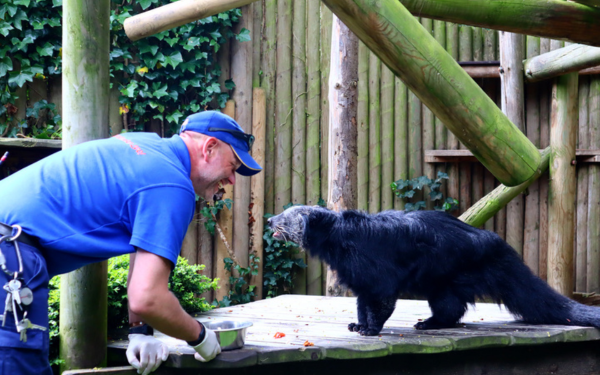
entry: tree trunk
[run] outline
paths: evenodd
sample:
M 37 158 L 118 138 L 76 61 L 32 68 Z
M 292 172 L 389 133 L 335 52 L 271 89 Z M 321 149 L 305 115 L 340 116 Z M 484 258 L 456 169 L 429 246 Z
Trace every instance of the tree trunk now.
M 63 76 L 62 80 L 63 96 L 63 136 L 62 145 L 63 149 L 91 140 L 108 137 L 109 77 L 109 49 L 110 5 L 108 0 L 90 1 L 65 0 L 63 7 Z M 107 329 L 107 261 L 88 265 L 61 277 L 60 326 L 60 356 L 64 361 L 60 370 L 88 368 L 105 366 L 106 360 Z
M 358 203 L 357 194 L 357 178 L 356 174 L 357 162 L 357 125 L 356 121 L 358 98 L 357 94 L 358 72 L 358 38 L 338 18 L 334 16 L 332 33 L 329 102 L 330 102 L 329 141 L 329 184 L 328 207 L 336 211 L 356 208 Z M 337 275 L 332 270 L 328 270 L 327 279 L 327 296 L 339 296 L 348 295 L 348 292 L 344 286 L 337 284 Z
M 550 182 L 549 193 L 549 229 L 548 266 L 547 280 L 549 285 L 562 294 L 570 297 L 573 292 L 573 258 L 574 236 L 576 177 L 575 158 L 578 124 L 578 73 L 571 73 L 557 78 L 553 87 L 551 133 Z
M 529 82 L 533 82 L 554 77 L 571 72 L 573 72 L 600 65 L 600 48 L 574 44 L 537 56 L 528 59 L 524 61 L 525 77 Z

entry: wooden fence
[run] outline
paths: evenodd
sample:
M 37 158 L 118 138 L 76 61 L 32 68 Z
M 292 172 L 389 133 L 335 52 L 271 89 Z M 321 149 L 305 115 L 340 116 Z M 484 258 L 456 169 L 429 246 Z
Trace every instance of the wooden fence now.
M 328 78 L 332 14 L 319 0 L 263 0 L 244 7 L 241 25 L 251 31 L 252 42 L 232 42 L 218 53 L 224 80 L 230 78 L 236 83 L 234 116 L 245 130 L 252 130 L 252 88 L 261 86 L 266 96 L 266 126 L 264 176 L 264 213 L 279 213 L 288 202 L 313 205 L 327 197 L 328 113 Z M 493 176 L 471 157 L 448 151 L 465 149 L 458 141 L 406 86 L 361 43 L 359 48 L 358 115 L 358 208 L 372 212 L 403 208 L 403 202 L 393 195 L 390 185 L 393 181 L 425 175 L 432 177 L 440 170 L 450 177 L 443 189 L 444 193 L 460 201 L 457 216 L 499 184 Z M 595 156 L 580 156 L 577 165 L 576 283 L 576 292 L 600 292 L 600 167 Z M 519 198 L 520 208 L 518 218 L 507 223 L 505 208 L 483 226 L 504 238 L 516 239 L 516 247 L 532 270 L 542 278 L 546 276 L 548 225 L 548 177 L 547 173 Z M 493 62 L 499 60 L 497 31 L 424 19 L 420 22 L 456 60 L 462 62 Z M 248 225 L 251 196 L 250 180 L 240 177 L 229 197 L 234 200 L 234 210 L 221 216 L 219 220 L 237 258 L 247 267 L 250 248 L 260 241 L 261 233 L 251 233 Z M 228 274 L 224 269 L 222 260 L 228 254 L 220 239 L 208 234 L 198 213 L 185 238 L 182 254 L 192 263 L 205 263 L 207 276 L 222 278 L 223 288 L 209 298 L 226 296 Z M 600 75 L 582 76 L 580 80 L 579 138 L 577 148 L 581 150 L 600 150 Z M 552 81 L 526 84 L 526 134 L 537 147 L 543 149 L 549 145 Z M 317 259 L 305 258 L 308 268 L 296 276 L 294 293 L 318 295 L 324 293 L 325 269 Z M 526 56 L 530 57 L 561 47 L 563 43 L 527 36 Z M 496 78 L 476 78 L 477 82 L 497 104 L 500 100 L 500 80 Z M 120 121 L 118 115 L 110 123 L 117 129 Z M 157 130 L 156 124 L 147 124 L 147 130 Z M 46 92 L 56 92 L 52 85 Z

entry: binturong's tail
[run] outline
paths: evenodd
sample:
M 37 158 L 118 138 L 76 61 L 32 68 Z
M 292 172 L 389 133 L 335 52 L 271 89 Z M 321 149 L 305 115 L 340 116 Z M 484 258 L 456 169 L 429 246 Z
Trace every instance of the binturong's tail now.
M 553 324 L 566 325 L 589 326 L 600 328 L 600 308 L 580 304 L 560 294 L 550 287 L 546 282 L 535 276 L 514 251 L 510 251 L 502 261 L 499 273 L 503 274 L 498 280 L 501 284 L 496 284 L 495 288 L 500 298 L 508 310 L 517 317 L 530 324 Z M 507 243 L 505 246 L 511 247 Z

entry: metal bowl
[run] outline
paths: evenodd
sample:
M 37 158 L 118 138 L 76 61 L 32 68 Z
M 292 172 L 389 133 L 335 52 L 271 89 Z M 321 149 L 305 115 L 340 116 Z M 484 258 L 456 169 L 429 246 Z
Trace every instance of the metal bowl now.
M 242 348 L 245 342 L 246 330 L 254 324 L 249 321 L 237 321 L 229 320 L 227 321 L 221 321 L 203 322 L 204 325 L 215 332 L 222 351 L 232 350 Z

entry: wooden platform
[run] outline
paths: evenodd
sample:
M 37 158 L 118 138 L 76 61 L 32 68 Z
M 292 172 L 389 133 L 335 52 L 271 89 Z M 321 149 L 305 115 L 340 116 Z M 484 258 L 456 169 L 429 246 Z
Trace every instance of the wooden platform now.
M 193 359 L 193 351 L 185 342 L 157 333 L 156 336 L 167 343 L 171 350 L 170 358 L 161 368 L 160 373 L 170 374 L 189 373 L 175 369 L 188 369 L 194 373 L 196 369 L 247 369 L 255 367 L 257 373 L 263 373 L 270 366 L 257 366 L 271 364 L 287 364 L 286 368 L 300 370 L 303 363 L 314 362 L 313 367 L 322 361 L 324 368 L 326 360 L 353 360 L 360 359 L 365 361 L 336 361 L 336 363 L 367 363 L 372 359 L 380 358 L 377 363 L 389 362 L 416 354 L 427 363 L 429 359 L 437 361 L 437 354 L 453 352 L 466 353 L 470 351 L 491 348 L 496 352 L 501 348 L 531 348 L 535 346 L 542 348 L 545 344 L 589 342 L 578 346 L 577 353 L 583 353 L 585 348 L 593 348 L 593 352 L 598 352 L 600 335 L 600 329 L 566 326 L 534 326 L 516 322 L 508 312 L 493 304 L 477 304 L 476 309 L 470 309 L 463 320 L 463 327 L 441 330 L 417 331 L 412 328 L 415 323 L 430 316 L 430 311 L 426 301 L 398 300 L 395 311 L 378 337 L 363 337 L 347 330 L 348 323 L 356 321 L 356 298 L 287 295 L 233 307 L 217 309 L 198 317 L 199 321 L 236 319 L 252 321 L 254 325 L 248 330 L 245 347 L 240 350 L 225 352 L 209 363 L 200 363 Z M 114 364 L 126 364 L 125 357 L 126 341 L 114 341 L 109 344 L 109 361 Z M 597 361 L 600 374 L 600 360 L 596 359 L 585 365 L 595 367 Z M 278 332 L 284 333 L 285 337 L 278 339 L 273 336 Z M 315 346 L 303 346 L 308 341 Z M 567 353 L 568 349 L 561 349 L 560 353 Z M 318 373 L 314 370 L 300 373 Z M 578 371 L 574 373 L 597 373 Z

